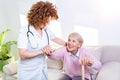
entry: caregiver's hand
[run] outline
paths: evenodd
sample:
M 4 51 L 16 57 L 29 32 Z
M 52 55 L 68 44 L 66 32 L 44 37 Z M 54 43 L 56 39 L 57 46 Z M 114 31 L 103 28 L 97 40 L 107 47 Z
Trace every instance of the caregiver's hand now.
M 43 48 L 42 49 L 43 53 L 44 53 L 48 56 L 49 56 L 56 50 L 54 49 L 49 45 L 48 45 Z

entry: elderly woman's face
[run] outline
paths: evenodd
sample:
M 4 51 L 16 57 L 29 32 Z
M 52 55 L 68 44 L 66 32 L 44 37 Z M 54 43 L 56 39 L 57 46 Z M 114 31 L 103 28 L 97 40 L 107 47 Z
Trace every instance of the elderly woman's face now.
M 72 36 L 69 36 L 67 44 L 67 50 L 73 53 L 75 53 L 81 45 L 81 44 L 76 37 Z

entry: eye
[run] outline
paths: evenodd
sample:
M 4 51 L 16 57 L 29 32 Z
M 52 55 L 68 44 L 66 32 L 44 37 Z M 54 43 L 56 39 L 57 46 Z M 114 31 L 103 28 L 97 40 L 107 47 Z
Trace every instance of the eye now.
M 70 40 L 71 39 L 68 39 L 68 43 Z
M 74 39 L 72 42 L 76 42 Z

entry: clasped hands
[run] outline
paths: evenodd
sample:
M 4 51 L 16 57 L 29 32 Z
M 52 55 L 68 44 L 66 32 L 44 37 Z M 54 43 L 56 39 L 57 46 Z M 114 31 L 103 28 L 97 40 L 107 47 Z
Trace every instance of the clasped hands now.
M 49 56 L 56 50 L 54 49 L 49 45 L 48 45 L 43 48 L 42 49 L 43 53 L 44 53 L 48 56 Z

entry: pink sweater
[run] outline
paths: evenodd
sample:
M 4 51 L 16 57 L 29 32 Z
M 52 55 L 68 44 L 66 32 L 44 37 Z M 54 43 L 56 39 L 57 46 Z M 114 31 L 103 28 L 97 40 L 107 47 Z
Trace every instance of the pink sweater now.
M 99 70 L 101 67 L 101 63 L 90 53 L 84 48 L 79 48 L 77 55 L 76 56 L 75 55 L 76 59 L 72 59 L 75 57 L 69 52 L 67 52 L 66 47 L 63 47 L 59 49 L 54 52 L 50 57 L 50 58 L 55 59 L 59 59 L 63 60 L 63 62 L 65 74 L 69 75 L 71 77 L 77 76 L 81 76 L 82 72 L 81 74 L 81 67 L 79 63 L 79 59 L 83 57 L 83 56 L 87 56 L 93 59 L 94 60 L 94 64 L 91 66 L 85 66 L 85 77 L 90 80 L 90 69 L 92 69 Z

